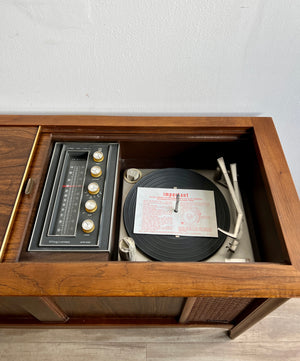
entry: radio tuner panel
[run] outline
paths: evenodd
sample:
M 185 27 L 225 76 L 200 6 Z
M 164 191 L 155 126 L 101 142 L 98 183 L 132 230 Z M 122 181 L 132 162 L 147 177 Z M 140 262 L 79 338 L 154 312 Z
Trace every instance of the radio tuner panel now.
M 119 145 L 115 143 L 93 143 L 57 142 L 55 144 L 34 226 L 29 245 L 28 251 L 110 251 L 111 247 L 112 214 L 114 209 L 116 186 L 116 176 L 118 161 Z

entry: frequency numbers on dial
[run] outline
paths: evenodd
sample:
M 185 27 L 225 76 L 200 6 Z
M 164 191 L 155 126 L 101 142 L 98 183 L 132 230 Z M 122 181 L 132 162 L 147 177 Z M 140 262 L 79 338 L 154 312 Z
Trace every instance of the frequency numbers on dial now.
M 78 215 L 80 201 L 83 184 L 84 176 L 84 166 L 81 164 L 75 164 L 75 160 L 71 159 L 70 165 L 65 184 L 63 184 L 62 189 L 60 204 L 60 211 L 58 215 L 58 218 L 53 226 L 54 235 L 75 235 L 76 231 L 76 223 Z

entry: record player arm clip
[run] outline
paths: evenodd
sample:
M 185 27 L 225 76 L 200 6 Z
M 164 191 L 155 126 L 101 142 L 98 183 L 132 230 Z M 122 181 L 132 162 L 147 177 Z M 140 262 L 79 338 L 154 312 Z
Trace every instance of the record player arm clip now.
M 234 204 L 237 211 L 237 218 L 235 226 L 234 231 L 233 233 L 228 232 L 218 228 L 219 231 L 228 236 L 232 238 L 237 238 L 242 222 L 243 216 L 243 212 L 240 205 L 238 198 L 239 198 L 238 184 L 237 179 L 236 165 L 231 165 L 231 170 L 233 178 L 234 186 L 236 187 L 233 187 L 232 183 L 228 174 L 225 163 L 223 157 L 217 159 L 219 165 L 224 176 L 230 194 L 232 198 Z

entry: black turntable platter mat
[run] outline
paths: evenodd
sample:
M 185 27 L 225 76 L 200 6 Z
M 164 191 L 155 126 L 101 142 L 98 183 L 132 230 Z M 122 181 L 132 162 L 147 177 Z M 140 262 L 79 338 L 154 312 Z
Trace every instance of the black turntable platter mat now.
M 193 189 L 210 190 L 214 191 L 216 210 L 217 223 L 218 227 L 225 230 L 229 230 L 230 224 L 230 217 L 227 203 L 221 191 L 207 178 L 193 171 L 179 168 L 167 168 L 154 171 L 145 176 L 131 188 L 126 198 L 124 206 L 124 222 L 126 230 L 129 236 L 133 238 L 138 249 L 142 251 L 145 255 L 152 259 L 160 261 L 173 261 L 177 262 L 192 261 L 201 261 L 206 259 L 213 255 L 222 245 L 227 237 L 222 232 L 218 232 L 218 238 L 214 237 L 202 237 L 163 235 L 139 234 L 133 233 L 137 193 L 137 187 L 164 188 Z

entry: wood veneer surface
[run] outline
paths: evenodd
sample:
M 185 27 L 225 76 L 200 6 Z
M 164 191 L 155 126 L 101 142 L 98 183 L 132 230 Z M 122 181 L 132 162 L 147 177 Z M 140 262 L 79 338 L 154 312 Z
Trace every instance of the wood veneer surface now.
M 204 127 L 217 128 L 235 128 L 236 130 L 251 127 L 253 118 L 247 117 L 168 117 L 138 116 L 99 116 L 77 115 L 0 115 L 0 125 L 21 125 L 25 126 L 40 125 L 44 127 L 59 127 L 63 126 L 82 127 L 93 127 L 98 126 L 104 129 L 107 127 L 111 128 L 114 127 L 119 129 L 126 128 L 149 128 L 153 127 L 158 128 L 165 129 L 170 127 L 175 129 L 179 128 L 183 129 Z
M 266 178 L 266 182 L 269 186 L 270 191 L 269 196 L 270 201 L 273 206 L 273 211 L 278 222 L 277 227 L 280 232 L 282 232 L 289 255 L 292 264 L 300 271 L 300 205 L 298 196 L 286 162 L 279 139 L 271 119 L 267 119 L 262 121 L 258 118 L 253 120 L 255 136 L 256 137 L 258 152 L 261 158 L 261 169 Z
M 95 262 L 29 263 L 25 262 L 11 263 L 6 262 L 1 264 L 0 283 L 0 295 L 13 295 L 18 296 L 25 295 L 40 296 L 45 295 L 54 296 L 113 297 L 121 296 L 146 297 L 158 296 L 171 297 L 191 297 L 195 296 L 202 297 L 212 296 L 217 297 L 300 297 L 300 274 L 294 267 L 282 265 L 265 263 L 242 264 L 212 263 L 190 263 L 142 262 L 136 263 L 114 262 Z
M 0 245 L 1 245 L 15 200 L 21 181 L 37 129 L 36 127 L 0 127 L 0 192 L 1 196 L 0 203 Z

